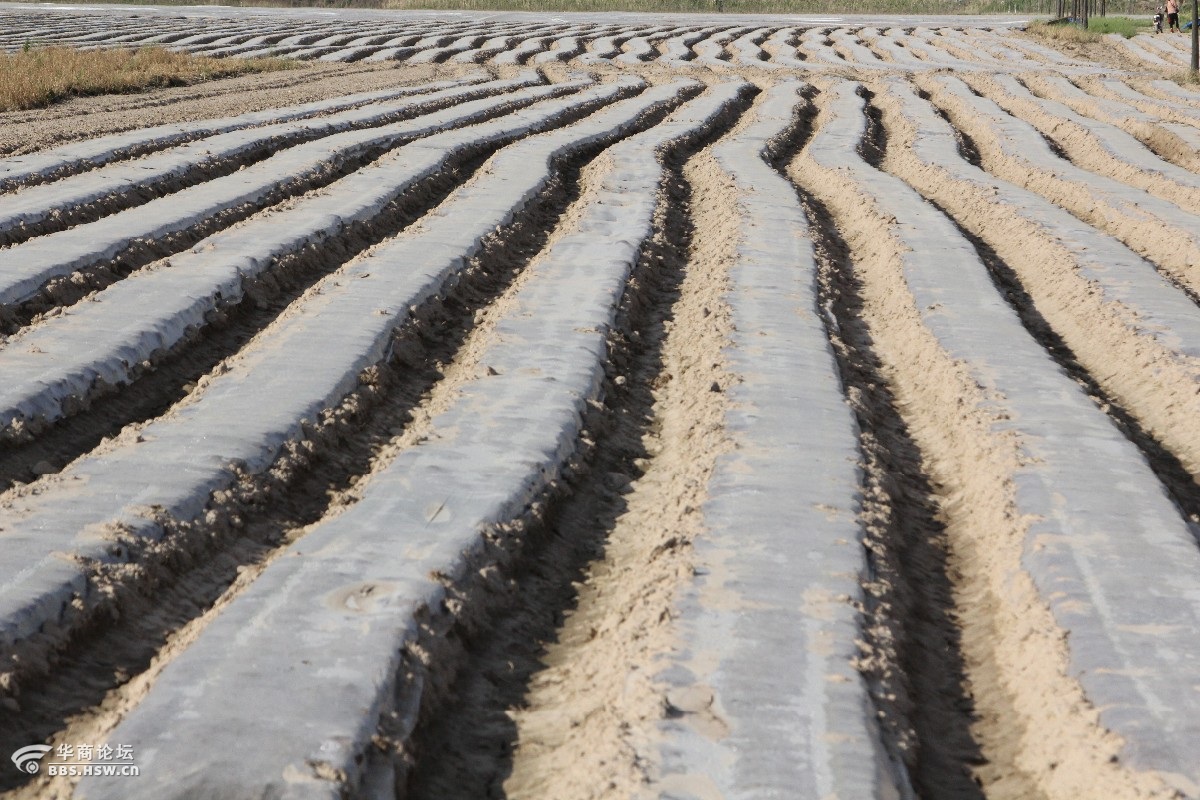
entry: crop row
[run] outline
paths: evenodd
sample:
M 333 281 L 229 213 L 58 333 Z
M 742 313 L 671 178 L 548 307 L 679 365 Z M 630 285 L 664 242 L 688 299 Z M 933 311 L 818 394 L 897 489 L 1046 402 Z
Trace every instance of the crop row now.
M 204 18 L 201 33 L 195 17 L 183 17 L 0 10 L 4 26 L 0 44 L 11 51 L 27 46 L 65 45 L 77 48 L 159 46 L 205 56 L 274 56 L 335 62 L 398 61 L 414 64 L 433 63 L 515 65 L 570 62 L 581 65 L 611 63 L 629 66 L 646 63 L 717 68 L 802 69 L 852 68 L 895 70 L 963 69 L 1018 70 L 1045 63 L 1071 71 L 1097 70 L 1095 66 L 1028 39 L 1015 37 L 1005 28 L 842 27 L 808 23 L 797 25 L 603 23 L 482 18 L 386 17 L 366 19 L 211 16 Z
M 629 66 L 693 55 L 714 70 L 483 70 L 262 112 L 131 130 L 0 161 L 0 481 L 0 749 L 102 736 L 137 752 L 140 779 L 4 774 L 10 797 L 488 796 L 588 797 L 603 773 L 612 797 L 652 787 L 668 796 L 921 796 L 1029 798 L 1197 796 L 1200 593 L 1200 428 L 1200 243 L 1196 239 L 1200 105 L 1167 81 L 1081 68 L 1068 75 L 1024 73 L 983 62 L 996 35 L 982 31 L 680 30 L 625 35 L 612 26 L 607 57 L 585 36 L 569 47 Z M 772 40 L 805 65 L 824 49 L 863 60 L 890 53 L 892 70 L 732 73 L 721 66 Z M 916 41 L 974 42 L 944 52 L 978 70 L 909 70 L 889 47 L 916 52 Z M 521 50 L 532 58 L 573 34 L 559 29 Z

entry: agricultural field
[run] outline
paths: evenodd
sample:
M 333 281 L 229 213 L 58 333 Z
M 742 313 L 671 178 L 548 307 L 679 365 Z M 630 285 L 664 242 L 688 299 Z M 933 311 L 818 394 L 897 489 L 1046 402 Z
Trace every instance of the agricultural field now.
M 1163 35 L 1058 44 L 1022 33 L 1020 19 L 494 14 L 1 6 L 0 44 L 8 49 L 158 47 L 216 58 L 294 57 L 297 68 L 0 113 L 0 761 L 0 797 L 137 800 L 265 798 L 990 798 L 1200 798 L 1200 306 L 1200 89 L 1184 80 L 1186 37 Z

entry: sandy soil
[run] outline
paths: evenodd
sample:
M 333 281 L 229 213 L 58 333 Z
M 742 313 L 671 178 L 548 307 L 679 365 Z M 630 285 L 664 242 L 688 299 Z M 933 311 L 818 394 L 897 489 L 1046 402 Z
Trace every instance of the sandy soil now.
M 631 22 L 619 39 L 648 38 L 653 61 L 630 63 L 594 56 L 586 25 L 576 32 L 585 48 L 565 63 L 497 65 L 465 44 L 438 63 L 308 61 L 295 70 L 133 95 L 76 99 L 45 110 L 0 115 L 0 155 L 13 158 L 105 135 L 485 73 L 507 79 L 533 67 L 555 84 L 588 72 L 600 83 L 640 74 L 650 87 L 690 75 L 695 95 L 734 78 L 763 89 L 799 76 L 794 126 L 772 165 L 792 186 L 814 233 L 820 307 L 796 312 L 821 318 L 859 442 L 860 587 L 857 636 L 844 643 L 861 677 L 861 704 L 900 796 L 996 798 L 1197 797 L 1192 764 L 1146 760 L 1136 724 L 1118 731 L 1078 670 L 1071 632 L 1028 564 L 1035 522 L 1018 489 L 1032 463 L 1026 422 L 1007 413 L 1009 398 L 976 377 L 988 367 L 957 358 L 909 282 L 913 230 L 889 204 L 892 186 L 963 233 L 974 251 L 961 268 L 981 271 L 1049 365 L 1083 390 L 1127 447 L 1130 470 L 1149 468 L 1181 531 L 1200 521 L 1200 341 L 1200 239 L 1195 238 L 1200 166 L 1186 130 L 1200 127 L 1200 103 L 1174 102 L 1148 86 L 1154 71 L 1109 45 L 1055 45 L 1024 35 L 972 26 L 959 34 L 916 36 L 906 24 L 817 25 L 826 34 L 773 40 L 758 58 L 700 39 L 688 60 L 668 61 L 664 32 Z M 678 746 L 667 723 L 682 713 L 704 717 L 711 747 L 724 748 L 754 710 L 724 708 L 720 697 L 673 694 L 664 672 L 693 645 L 677 621 L 681 599 L 699 577 L 691 549 L 712 532 L 703 510 L 721 457 L 742 447 L 726 420 L 754 412 L 732 405 L 725 391 L 762 376 L 732 372 L 731 267 L 743 256 L 735 186 L 708 148 L 745 135 L 760 109 L 761 95 L 717 121 L 710 136 L 663 154 L 657 209 L 601 356 L 604 380 L 576 438 L 547 445 L 539 470 L 562 474 L 512 515 L 476 530 L 479 546 L 457 573 L 434 570 L 423 594 L 404 600 L 417 634 L 400 643 L 359 760 L 373 766 L 318 774 L 355 798 L 384 783 L 399 798 L 625 798 L 655 796 Z M 198 514 L 175 513 L 156 487 L 132 487 L 121 516 L 79 510 L 80 529 L 111 546 L 110 560 L 71 555 L 86 590 L 0 643 L 0 748 L 116 737 L 169 669 L 293 547 L 361 502 L 398 456 L 452 437 L 436 420 L 494 372 L 487 357 L 510 321 L 535 313 L 521 302 L 544 257 L 598 205 L 598 186 L 613 165 L 596 142 L 556 165 L 544 190 L 503 221 L 448 285 L 396 323 L 387 358 L 363 364 L 339 400 L 309 415 L 253 469 L 233 459 L 208 483 L 197 479 Z M 0 533 L 34 553 L 27 531 L 77 495 L 80 471 L 132 457 L 155 422 L 187 420 L 224 374 L 281 341 L 285 325 L 358 276 L 378 251 L 401 236 L 418 241 L 457 200 L 492 187 L 490 157 L 511 142 L 483 142 L 367 220 L 350 220 L 275 260 L 238 301 L 200 318 L 182 335 L 60 401 L 62 420 L 13 413 L 0 457 Z M 292 220 L 373 160 L 407 157 L 404 149 L 330 160 L 320 175 L 280 175 L 278 189 L 165 235 L 117 232 L 112 220 L 126 209 L 156 209 L 270 154 L 218 165 L 200 161 L 153 189 L 117 193 L 6 232 L 0 260 L 21 265 L 55 236 L 79 229 L 112 244 L 78 269 L 1 308 L 0 382 L 39 399 L 54 377 L 20 383 L 26 336 L 52 336 L 105 304 L 107 290 L 141 273 L 170 272 L 172 255 L 203 248 L 207 237 L 271 219 Z M 75 780 L 0 772 L 4 798 L 71 797 Z M 520 420 L 487 420 L 498 431 L 554 433 L 533 402 Z M 471 38 L 466 21 L 449 20 L 440 47 Z M 1181 710 L 1146 701 L 1147 713 L 1170 729 Z M 849 118 L 835 113 L 835 101 L 858 92 L 862 108 Z M 666 107 L 644 116 L 618 139 L 661 124 Z M 1103 84 L 1112 77 L 1144 95 L 1136 103 Z M 29 565 L 0 557 L 1 584 Z M 104 174 L 84 164 L 49 185 Z M 351 22 L 336 16 L 314 25 L 331 37 Z M 852 160 L 849 167 L 825 163 L 826 142 Z M 72 532 L 45 555 L 87 545 Z M 935 159 L 917 145 L 937 137 L 948 145 Z M 588 105 L 551 126 L 563 129 L 594 109 Z M 697 784 L 697 797 L 722 797 L 720 787 Z M 10 186 L 0 203 L 20 201 L 23 188 Z M 800 608 L 791 624 L 821 624 Z M 1092 594 L 1093 604 L 1138 602 Z M 1117 140 L 1138 158 L 1112 156 Z M 97 326 L 98 343 L 117 334 Z

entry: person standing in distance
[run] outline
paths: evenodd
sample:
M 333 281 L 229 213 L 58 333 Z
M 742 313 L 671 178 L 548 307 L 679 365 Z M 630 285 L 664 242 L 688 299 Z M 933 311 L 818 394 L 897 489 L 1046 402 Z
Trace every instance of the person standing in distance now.
M 1179 0 L 1167 0 L 1166 4 L 1167 20 L 1169 30 L 1180 33 L 1179 22 Z

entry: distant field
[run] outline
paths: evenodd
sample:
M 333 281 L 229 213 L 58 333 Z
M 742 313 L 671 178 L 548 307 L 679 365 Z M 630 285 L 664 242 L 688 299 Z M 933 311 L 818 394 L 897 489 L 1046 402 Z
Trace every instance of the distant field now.
M 605 0 L 384 0 L 383 7 L 402 9 L 448 9 L 530 11 L 565 11 L 569 12 L 624 11 L 658 13 L 673 12 L 708 13 L 714 12 L 791 14 L 798 13 L 880 13 L 963 14 L 1027 12 L 1049 14 L 1051 6 L 1043 2 L 1009 2 L 1005 0 L 966 0 L 960 3 L 948 3 L 943 0 L 878 0 L 866 8 L 825 0 L 723 0 L 719 3 L 714 0 Z
M 1050 3 L 1026 0 L 964 0 L 960 2 L 946 2 L 942 0 L 875 0 L 867 6 L 825 0 L 692 0 L 383 0 L 383 7 L 402 9 L 456 9 L 479 10 L 592 12 L 601 11 L 623 11 L 656 13 L 673 12 L 706 13 L 714 12 L 792 14 L 799 13 L 850 14 L 872 13 L 911 14 L 1050 13 L 1053 7 Z
M 1025 14 L 1051 16 L 1055 11 L 1054 0 L 962 0 L 958 2 L 943 0 L 874 0 L 870 3 L 859 5 L 831 0 L 677 0 L 326 0 L 319 2 L 296 0 L 225 0 L 209 3 L 186 0 L 122 0 L 123 4 L 166 6 L 218 5 L 256 7 L 289 7 L 420 9 L 576 12 L 605 12 L 687 13 L 852 14 L 886 13 L 891 14 Z M 1153 5 L 1133 0 L 1119 0 L 1107 4 L 1108 14 L 1151 14 Z

